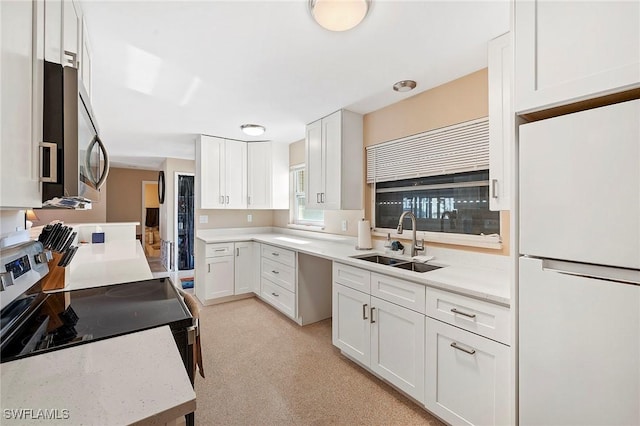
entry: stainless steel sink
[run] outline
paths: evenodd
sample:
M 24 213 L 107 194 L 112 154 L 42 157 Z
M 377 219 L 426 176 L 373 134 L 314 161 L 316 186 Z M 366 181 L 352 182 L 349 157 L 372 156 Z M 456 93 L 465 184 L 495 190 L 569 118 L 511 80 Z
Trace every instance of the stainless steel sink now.
M 354 256 L 355 258 L 366 261 L 385 265 L 394 266 L 403 263 L 407 263 L 407 260 L 399 259 L 385 256 L 377 255 L 371 255 L 367 256 L 362 256 L 364 257 Z
M 430 265 L 425 263 L 417 262 L 405 262 L 401 263 L 391 266 L 395 267 L 410 270 L 416 272 L 422 273 L 442 268 L 440 266 Z
M 415 272 L 422 273 L 440 269 L 441 267 L 424 263 L 411 261 L 406 259 L 401 259 L 379 255 L 367 255 L 363 256 L 353 256 L 354 258 L 370 262 L 408 270 Z

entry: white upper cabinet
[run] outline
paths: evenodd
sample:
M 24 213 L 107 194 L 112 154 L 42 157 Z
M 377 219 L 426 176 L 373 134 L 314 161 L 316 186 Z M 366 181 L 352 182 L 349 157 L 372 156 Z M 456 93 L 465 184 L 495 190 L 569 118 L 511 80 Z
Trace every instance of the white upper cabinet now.
M 640 87 L 640 1 L 567 1 L 515 0 L 515 112 L 526 113 L 572 103 L 634 88 Z
M 92 87 L 92 55 L 88 29 L 87 31 L 86 19 L 83 18 L 82 23 L 82 45 L 81 43 L 82 55 L 80 61 L 79 74 L 85 90 L 89 97 L 91 97 Z
M 513 67 L 511 34 L 507 33 L 490 41 L 488 47 L 488 78 L 489 120 L 489 156 L 490 166 L 489 170 L 490 188 L 490 210 L 496 211 L 501 210 L 510 210 L 511 196 L 510 198 L 512 173 L 511 166 L 511 155 L 515 137 L 514 118 L 511 99 L 512 89 L 512 71 Z
M 39 146 L 42 124 L 42 59 L 44 55 L 43 37 L 44 25 L 44 11 L 41 4 L 29 1 L 0 1 L 0 80 L 2 91 L 0 111 L 0 139 L 2 146 L 0 154 L 0 208 L 17 208 L 42 207 L 39 177 Z
M 248 166 L 247 171 L 247 209 L 289 209 L 289 145 L 269 142 L 248 142 L 247 147 Z
M 229 140 L 201 135 L 196 143 L 196 192 L 199 197 L 197 204 L 200 209 L 242 209 L 246 208 L 247 147 L 245 142 Z
M 79 4 L 70 0 L 47 0 L 44 2 L 45 14 L 45 59 L 50 62 L 58 63 L 67 66 L 78 68 L 78 62 L 81 58 L 82 44 L 81 29 L 82 15 Z
M 306 131 L 306 169 L 307 173 L 305 185 L 306 203 L 307 208 L 332 210 L 339 209 L 362 209 L 363 173 L 363 122 L 362 115 L 346 110 L 341 110 L 308 125 Z

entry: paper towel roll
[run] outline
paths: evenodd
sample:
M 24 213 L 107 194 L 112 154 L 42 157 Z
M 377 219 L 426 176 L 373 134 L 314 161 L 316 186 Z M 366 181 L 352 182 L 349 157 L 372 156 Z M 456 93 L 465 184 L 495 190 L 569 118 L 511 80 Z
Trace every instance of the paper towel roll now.
M 372 249 L 371 236 L 370 225 L 370 221 L 366 220 L 362 220 L 358 222 L 358 238 L 357 249 Z

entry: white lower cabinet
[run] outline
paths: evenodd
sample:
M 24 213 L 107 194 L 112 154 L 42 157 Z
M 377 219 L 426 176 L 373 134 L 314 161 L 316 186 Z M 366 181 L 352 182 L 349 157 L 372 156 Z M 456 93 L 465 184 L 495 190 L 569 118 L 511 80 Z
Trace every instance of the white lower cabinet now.
M 483 301 L 431 288 L 426 289 L 424 285 L 333 262 L 332 342 L 342 353 L 424 405 L 426 409 L 452 425 L 503 425 L 511 423 L 510 378 L 510 360 L 508 308 Z
M 334 282 L 333 287 L 333 344 L 349 356 L 417 400 L 424 401 L 424 360 L 425 354 L 424 339 L 425 319 L 424 315 L 342 285 Z
M 234 294 L 238 295 L 253 292 L 255 273 L 254 275 L 253 242 L 240 242 L 234 244 L 235 256 L 234 269 L 235 273 L 234 282 Z
M 425 407 L 450 424 L 469 425 L 505 425 L 510 423 L 509 392 L 509 371 L 510 359 L 508 346 L 427 317 L 426 346 L 426 390 Z
M 208 244 L 198 238 L 195 249 L 196 262 L 195 269 L 195 295 L 205 305 L 213 304 L 219 298 L 255 292 L 257 286 L 255 282 L 258 278 L 259 265 L 253 253 L 260 250 L 255 249 L 256 243 L 250 242 L 240 242 L 216 243 Z
M 234 295 L 234 256 L 224 256 L 222 257 L 214 257 L 206 259 L 206 275 L 204 289 L 204 299 L 207 300 Z
M 296 262 L 296 252 L 272 246 L 263 243 L 261 247 L 260 276 L 260 283 L 261 287 L 260 294 L 261 298 L 289 317 L 295 320 L 297 316 L 296 313 L 296 277 L 297 273 Z

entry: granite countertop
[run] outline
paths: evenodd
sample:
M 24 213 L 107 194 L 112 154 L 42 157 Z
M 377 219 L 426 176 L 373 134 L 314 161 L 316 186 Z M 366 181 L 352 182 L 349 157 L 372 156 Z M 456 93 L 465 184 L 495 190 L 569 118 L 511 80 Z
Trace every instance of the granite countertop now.
M 80 245 L 76 255 L 65 271 L 65 288 L 56 291 L 63 291 L 83 289 L 108 285 L 152 279 L 153 277 L 140 242 L 136 240 L 118 240 L 99 244 L 84 244 Z
M 1 391 L 2 425 L 44 424 L 85 425 L 91 424 L 121 425 L 141 422 L 145 424 L 164 424 L 194 411 L 196 407 L 196 397 L 169 327 L 161 327 L 50 352 L 1 364 Z M 53 417 L 43 421 L 45 415 Z
M 264 232 L 254 233 L 246 232 L 217 234 L 214 230 L 203 230 L 197 232 L 196 237 L 206 243 L 253 241 L 264 243 L 295 251 L 320 257 L 383 274 L 481 299 L 510 307 L 510 286 L 508 270 L 475 265 L 457 264 L 454 259 L 447 259 L 446 263 L 437 259 L 428 263 L 444 267 L 433 271 L 422 273 L 377 264 L 351 257 L 372 254 L 379 254 L 388 255 L 379 250 L 356 250 L 353 237 L 328 237 L 323 235 L 316 239 L 311 232 L 284 233 L 272 232 Z M 410 260 L 410 256 L 394 256 L 406 260 Z

